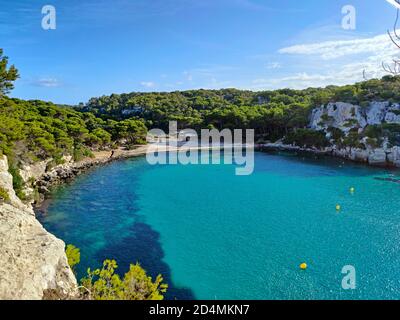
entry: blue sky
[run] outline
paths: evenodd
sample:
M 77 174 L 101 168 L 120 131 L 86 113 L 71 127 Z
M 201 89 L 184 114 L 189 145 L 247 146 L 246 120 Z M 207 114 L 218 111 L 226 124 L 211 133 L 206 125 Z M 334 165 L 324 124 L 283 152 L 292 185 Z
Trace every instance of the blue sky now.
M 299 88 L 337 84 L 353 83 L 362 79 L 362 69 L 368 77 L 383 76 L 381 61 L 389 61 L 400 53 L 387 39 L 386 30 L 393 27 L 396 14 L 396 9 L 384 0 L 203 0 L 51 0 L 44 1 L 29 0 L 0 0 L 0 46 L 20 71 L 21 76 L 11 96 L 27 99 L 41 99 L 61 103 L 74 104 L 87 101 L 91 97 L 107 94 L 137 91 L 170 91 L 203 88 L 212 89 L 230 87 L 258 90 L 288 87 Z M 57 30 L 42 30 L 42 7 L 49 4 L 56 8 Z M 356 10 L 356 30 L 346 30 L 342 28 L 342 8 L 346 5 L 352 5 Z

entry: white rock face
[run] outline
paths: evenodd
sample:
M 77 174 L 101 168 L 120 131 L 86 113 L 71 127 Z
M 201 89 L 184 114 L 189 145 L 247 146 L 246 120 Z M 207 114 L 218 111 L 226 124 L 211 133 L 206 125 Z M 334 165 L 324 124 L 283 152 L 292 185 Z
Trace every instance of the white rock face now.
M 374 165 L 385 165 L 387 162 L 387 157 L 386 153 L 384 149 L 375 149 L 369 153 L 368 160 L 369 164 Z
M 29 214 L 34 215 L 34 213 L 31 207 L 26 205 L 22 203 L 18 197 L 17 197 L 13 188 L 13 179 L 11 175 L 8 171 L 8 161 L 6 156 L 0 156 L 0 187 L 7 191 L 10 198 L 10 204 L 19 209 L 29 213 Z
M 29 299 L 58 298 L 63 299 L 76 297 L 77 291 L 77 285 L 76 280 L 67 262 L 64 242 L 47 232 L 36 219 L 31 208 L 23 204 L 15 195 L 12 185 L 12 178 L 8 171 L 7 157 L 3 156 L 0 160 L 0 186 L 8 191 L 11 200 L 9 204 L 0 204 L 0 299 Z
M 387 160 L 391 163 L 397 167 L 400 167 L 400 147 L 396 146 L 394 147 L 393 147 L 387 155 Z
M 8 204 L 4 204 L 0 206 L 0 299 L 42 299 L 51 292 L 52 297 L 63 299 L 75 296 L 77 287 L 75 278 L 68 265 L 64 250 L 65 246 L 63 242 L 45 230 L 35 218 L 34 216 Z
M 328 139 L 330 138 L 330 133 L 326 129 L 331 126 L 341 130 L 346 134 L 352 129 L 356 128 L 361 132 L 368 125 L 379 125 L 383 123 L 395 123 L 400 124 L 400 105 L 387 102 L 376 102 L 370 102 L 369 106 L 364 108 L 353 104 L 339 102 L 333 103 L 314 109 L 311 116 L 310 127 L 315 130 L 325 130 Z M 349 159 L 356 161 L 367 162 L 372 165 L 392 165 L 400 167 L 400 146 L 390 146 L 386 138 L 380 148 L 372 148 L 366 144 L 368 149 L 349 148 L 339 149 L 334 146 L 332 153 L 333 155 Z M 361 142 L 366 142 L 365 137 Z
M 330 126 L 341 129 L 343 132 L 347 132 L 353 128 L 364 128 L 368 125 L 377 125 L 381 124 L 385 121 L 389 123 L 400 123 L 400 104 L 391 104 L 388 102 L 375 102 L 371 102 L 369 106 L 365 108 L 352 104 L 339 102 L 335 103 L 330 103 L 326 106 L 322 106 L 313 110 L 310 123 L 311 128 L 317 130 L 322 130 L 327 128 Z
M 349 159 L 356 161 L 364 162 L 368 161 L 369 157 L 369 152 L 366 150 L 361 149 L 357 148 L 353 148 L 350 150 L 350 154 Z
M 388 111 L 389 102 L 374 102 L 370 104 L 370 105 L 366 110 L 366 112 L 367 124 L 372 125 L 378 125 L 382 123 Z
M 43 161 L 34 164 L 28 165 L 23 165 L 21 169 L 20 170 L 20 174 L 25 183 L 26 183 L 31 179 L 37 180 L 40 177 L 45 173 L 47 165 L 51 160 L 51 159 Z
M 326 129 L 330 126 L 341 129 L 344 132 L 348 132 L 352 128 L 358 126 L 364 128 L 367 124 L 365 116 L 364 116 L 360 106 L 353 105 L 348 103 L 336 102 L 338 103 L 330 103 L 326 106 L 321 106 L 320 108 L 314 109 L 311 118 L 311 128 L 317 130 L 321 130 Z

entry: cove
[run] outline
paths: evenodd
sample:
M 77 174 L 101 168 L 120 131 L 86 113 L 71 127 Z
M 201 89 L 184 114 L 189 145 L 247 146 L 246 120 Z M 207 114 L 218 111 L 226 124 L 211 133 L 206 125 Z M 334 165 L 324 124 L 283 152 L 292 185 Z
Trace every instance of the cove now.
M 248 176 L 236 176 L 231 165 L 165 165 L 149 166 L 144 157 L 116 162 L 81 175 L 71 184 L 54 189 L 47 207 L 38 217 L 48 231 L 81 249 L 81 262 L 78 268 L 78 279 L 84 275 L 88 267 L 98 267 L 105 258 L 117 259 L 120 273 L 126 272 L 130 263 L 139 262 L 152 276 L 161 273 L 169 284 L 167 299 L 398 299 L 400 295 L 400 185 L 395 183 L 398 173 L 323 157 L 319 158 L 279 154 L 255 153 L 255 172 Z M 355 266 L 356 274 L 356 289 L 347 291 L 342 288 L 342 268 L 347 265 Z M 308 270 L 300 270 L 298 265 L 307 261 Z M 356 189 L 354 193 L 348 192 L 352 186 Z M 338 213 L 335 208 L 338 203 L 341 209 Z

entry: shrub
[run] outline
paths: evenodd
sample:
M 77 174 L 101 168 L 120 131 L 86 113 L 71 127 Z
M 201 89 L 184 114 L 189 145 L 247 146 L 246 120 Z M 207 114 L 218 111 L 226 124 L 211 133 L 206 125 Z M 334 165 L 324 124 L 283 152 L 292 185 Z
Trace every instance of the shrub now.
M 75 147 L 73 153 L 73 157 L 74 161 L 79 161 L 83 159 L 88 157 L 93 158 L 94 156 L 91 150 L 86 147 L 82 145 L 78 145 L 80 146 Z
M 301 147 L 305 146 L 308 147 L 315 147 L 320 148 L 328 146 L 329 142 L 326 137 L 325 133 L 322 131 L 316 131 L 309 129 L 299 129 L 290 133 L 284 138 L 284 142 L 289 144 L 293 144 L 297 145 Z
M 399 145 L 400 143 L 400 125 L 395 123 L 383 123 L 382 126 L 383 136 L 388 138 L 389 141 L 391 145 Z
M 348 135 L 343 139 L 343 145 L 348 147 L 352 147 L 356 148 L 365 149 L 365 146 L 360 141 L 362 137 L 363 136 L 359 135 L 357 131 L 350 131 Z
M 379 144 L 378 139 L 374 138 L 367 138 L 366 143 L 373 148 L 378 148 L 379 146 Z
M 24 182 L 19 172 L 19 171 L 18 167 L 13 164 L 10 164 L 9 169 L 9 173 L 12 175 L 13 179 L 13 188 L 16 194 L 21 200 L 25 200 L 26 198 L 26 196 L 23 191 L 24 186 Z
M 66 246 L 66 254 L 69 266 L 75 273 L 75 266 L 79 264 L 80 262 L 80 249 L 76 248 L 74 245 L 70 244 Z
M 153 283 L 151 276 L 147 276 L 146 271 L 138 264 L 131 264 L 129 270 L 122 279 L 114 272 L 118 267 L 115 260 L 104 260 L 102 268 L 92 271 L 88 269 L 88 274 L 86 278 L 82 279 L 82 286 L 86 289 L 86 293 L 89 293 L 89 298 L 96 300 L 163 300 L 164 296 L 162 295 L 166 292 L 168 285 L 164 283 L 161 275 L 157 276 Z
M 325 122 L 329 122 L 335 119 L 333 117 L 328 115 L 329 114 L 324 114 L 321 116 L 321 120 Z
M 9 194 L 8 194 L 7 190 L 3 189 L 5 188 L 0 187 L 0 203 L 4 202 L 8 203 L 10 200 Z
M 335 127 L 330 127 L 326 130 L 331 133 L 331 136 L 334 141 L 338 142 L 342 141 L 342 140 L 345 136 L 344 132 L 340 129 Z
M 378 125 L 368 125 L 364 130 L 364 135 L 369 138 L 379 139 L 382 135 L 382 127 Z

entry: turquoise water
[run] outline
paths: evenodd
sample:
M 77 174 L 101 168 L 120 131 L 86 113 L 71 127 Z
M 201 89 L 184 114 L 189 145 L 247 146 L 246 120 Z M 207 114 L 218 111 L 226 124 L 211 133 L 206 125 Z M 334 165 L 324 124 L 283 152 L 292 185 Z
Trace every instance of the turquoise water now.
M 82 276 L 88 266 L 99 266 L 105 258 L 115 258 L 119 263 L 121 272 L 125 272 L 130 262 L 139 261 L 152 276 L 162 272 L 170 286 L 168 299 L 396 299 L 400 297 L 400 184 L 374 179 L 394 174 L 382 169 L 375 169 L 331 159 L 318 160 L 293 156 L 255 153 L 255 172 L 249 176 L 235 176 L 232 165 L 181 165 L 151 166 L 142 158 L 116 162 L 78 177 L 73 184 L 61 187 L 53 192 L 53 198 L 44 214 L 38 216 L 48 230 L 64 240 L 81 248 L 82 258 L 78 272 Z M 356 267 L 356 290 L 342 290 L 342 268 L 345 264 Z M 307 261 L 308 269 L 302 272 L 298 265 Z M 343 209 L 338 213 L 334 208 L 339 203 Z M 354 195 L 349 192 L 350 186 L 356 188 Z

